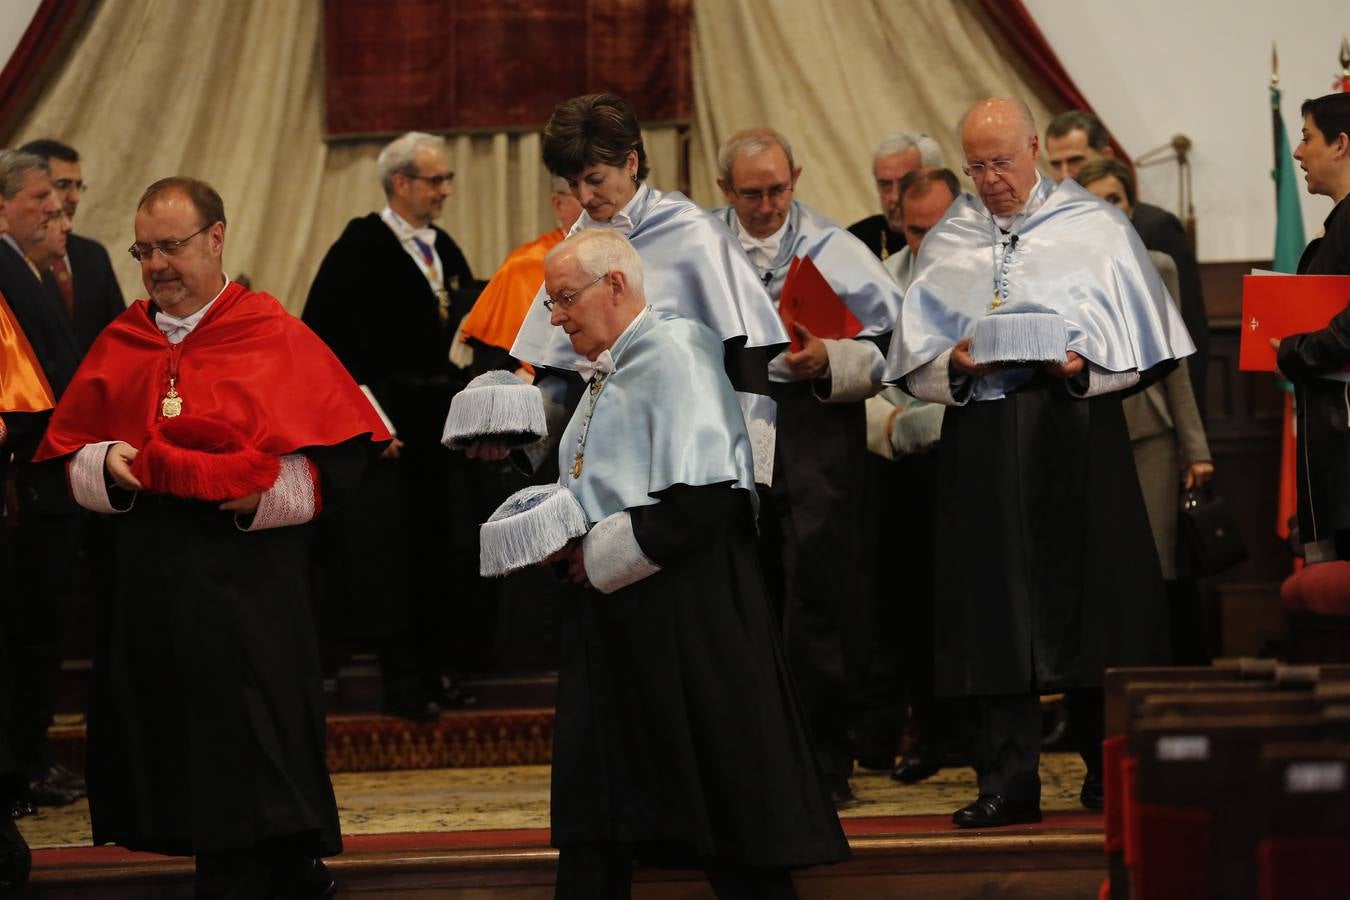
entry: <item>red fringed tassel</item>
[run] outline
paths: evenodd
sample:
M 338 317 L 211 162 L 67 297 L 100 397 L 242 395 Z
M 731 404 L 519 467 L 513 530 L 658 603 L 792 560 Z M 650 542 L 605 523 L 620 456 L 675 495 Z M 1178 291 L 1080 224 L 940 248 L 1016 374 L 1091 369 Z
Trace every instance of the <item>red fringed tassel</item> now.
M 131 473 L 149 490 L 179 497 L 217 502 L 268 490 L 275 482 L 280 469 L 280 457 L 253 449 L 241 433 L 228 424 L 198 416 L 180 416 L 157 422 L 150 430 L 148 439 L 132 464 Z

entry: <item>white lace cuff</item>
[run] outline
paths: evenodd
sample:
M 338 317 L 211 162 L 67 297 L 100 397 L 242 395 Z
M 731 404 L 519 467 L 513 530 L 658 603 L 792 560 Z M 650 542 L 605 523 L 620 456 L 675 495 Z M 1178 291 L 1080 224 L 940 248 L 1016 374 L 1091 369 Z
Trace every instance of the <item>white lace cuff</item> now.
M 630 515 L 626 510 L 606 517 L 590 529 L 582 543 L 584 567 L 591 585 L 601 592 L 609 594 L 659 572 L 662 568 L 645 556 L 635 538 Z
M 318 488 L 308 459 L 300 454 L 290 454 L 281 457 L 281 467 L 276 481 L 262 496 L 250 523 L 245 527 L 243 523 L 245 517 L 236 515 L 236 525 L 243 531 L 255 531 L 301 524 L 311 521 L 319 510 Z
M 1140 377 L 1137 370 L 1122 372 L 1112 372 L 1101 368 L 1089 362 L 1087 366 L 1087 383 L 1085 391 L 1080 389 L 1081 379 L 1067 379 L 1066 384 L 1070 394 L 1084 399 L 1116 391 L 1128 389 L 1138 383 Z
M 969 376 L 962 376 L 958 383 L 962 388 L 959 399 L 953 388 L 953 377 L 950 370 L 952 350 L 949 349 L 935 359 L 909 373 L 904 379 L 906 391 L 917 398 L 948 406 L 963 406 L 968 402 L 972 392 L 968 389 L 971 380 Z
M 873 395 L 880 389 L 885 360 L 877 346 L 869 340 L 847 340 L 825 339 L 829 367 L 827 391 L 816 391 L 821 400 L 832 403 L 844 403 L 864 400 Z
M 751 445 L 755 480 L 758 485 L 771 486 L 774 466 L 776 442 L 776 401 L 766 395 L 737 391 L 736 395 L 742 410 Z
M 108 450 L 117 441 L 105 441 L 86 445 L 74 454 L 67 464 L 67 474 L 72 497 L 82 507 L 98 513 L 119 513 L 128 511 L 134 505 L 135 493 L 132 494 L 132 500 L 124 509 L 114 506 L 108 492 L 105 470 L 105 461 Z

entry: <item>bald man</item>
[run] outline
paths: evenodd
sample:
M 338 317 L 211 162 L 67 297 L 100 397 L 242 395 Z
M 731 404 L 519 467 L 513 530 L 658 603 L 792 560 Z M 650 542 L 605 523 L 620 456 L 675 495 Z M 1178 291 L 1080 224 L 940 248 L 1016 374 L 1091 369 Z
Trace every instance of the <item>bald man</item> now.
M 1058 185 L 1037 173 L 1038 137 L 1029 110 L 1019 101 L 992 98 L 974 106 L 961 121 L 965 168 L 980 196 L 962 195 L 926 237 L 891 345 L 886 376 L 915 397 L 947 405 L 939 445 L 935 635 L 935 692 L 969 699 L 970 755 L 979 777 L 979 798 L 953 815 L 959 827 L 983 827 L 1039 821 L 1039 693 L 1067 691 L 1088 773 L 1081 796 L 1085 807 L 1101 808 L 1101 682 L 1106 666 L 1146 664 L 1164 659 L 1167 628 L 1161 574 L 1134 468 L 1120 396 L 1169 372 L 1194 347 L 1138 237 L 1122 213 L 1069 181 Z M 977 363 L 971 340 L 979 323 L 996 310 L 1005 321 L 1034 304 L 1064 325 L 1064 347 L 1050 363 Z

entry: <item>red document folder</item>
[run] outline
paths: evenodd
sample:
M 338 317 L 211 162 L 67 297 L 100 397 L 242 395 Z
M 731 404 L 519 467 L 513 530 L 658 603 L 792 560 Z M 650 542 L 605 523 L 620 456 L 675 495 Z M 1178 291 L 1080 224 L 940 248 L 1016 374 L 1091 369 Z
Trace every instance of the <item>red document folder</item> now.
M 1273 371 L 1276 366 L 1276 351 L 1269 341 L 1301 333 L 1322 330 L 1350 301 L 1350 275 L 1245 275 L 1243 281 L 1243 306 L 1239 369 L 1246 371 Z
M 862 330 L 862 325 L 832 288 L 809 257 L 799 257 L 792 260 L 780 296 L 780 315 L 791 339 L 790 350 L 797 353 L 803 346 L 792 328 L 793 322 L 798 322 L 819 339 L 846 339 L 854 337 Z

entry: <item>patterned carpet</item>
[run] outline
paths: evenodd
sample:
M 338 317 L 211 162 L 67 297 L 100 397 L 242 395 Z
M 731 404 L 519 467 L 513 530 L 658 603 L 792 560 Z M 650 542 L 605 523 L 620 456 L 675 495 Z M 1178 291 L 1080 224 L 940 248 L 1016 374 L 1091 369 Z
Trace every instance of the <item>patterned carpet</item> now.
M 402 833 L 532 829 L 547 829 L 549 814 L 549 767 L 542 765 L 527 766 L 343 773 L 332 776 L 345 835 L 367 835 Z M 859 771 L 852 781 L 859 802 L 840 813 L 843 818 L 946 815 L 975 798 L 974 773 L 968 769 L 949 769 L 918 785 L 900 786 L 883 773 Z M 19 820 L 19 827 L 33 848 L 87 846 L 90 836 L 87 804 L 82 802 L 65 808 L 48 810 Z M 1048 754 L 1041 759 L 1042 806 L 1045 811 L 1082 811 L 1077 798 L 1084 770 L 1081 760 L 1074 754 Z

